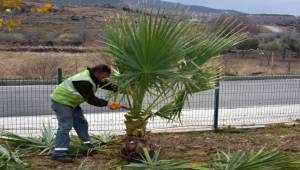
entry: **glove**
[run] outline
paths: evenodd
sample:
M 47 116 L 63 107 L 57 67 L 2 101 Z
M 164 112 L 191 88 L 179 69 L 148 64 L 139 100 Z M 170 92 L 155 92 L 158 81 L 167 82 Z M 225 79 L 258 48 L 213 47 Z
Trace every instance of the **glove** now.
M 117 110 L 122 108 L 122 105 L 119 103 L 114 102 L 112 103 L 111 103 L 108 105 L 111 110 Z

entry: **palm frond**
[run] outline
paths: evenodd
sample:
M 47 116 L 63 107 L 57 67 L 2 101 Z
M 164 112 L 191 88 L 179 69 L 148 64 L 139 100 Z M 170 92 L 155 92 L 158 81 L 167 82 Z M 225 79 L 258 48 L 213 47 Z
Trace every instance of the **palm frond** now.
M 142 14 L 136 19 L 129 17 L 118 16 L 117 18 L 120 23 L 113 22 L 109 25 L 107 30 L 108 38 L 108 44 L 109 48 L 108 51 L 115 59 L 116 68 L 120 73 L 119 78 L 125 81 L 120 85 L 124 84 L 132 86 L 137 82 L 150 86 L 154 83 L 155 84 L 158 77 L 156 76 L 166 77 L 168 73 L 172 74 L 174 66 L 180 58 L 185 52 L 182 46 L 187 43 L 181 38 L 185 31 L 189 28 L 190 24 L 184 24 L 181 22 L 163 18 L 158 15 L 147 16 L 146 14 Z
M 88 156 L 96 154 L 101 154 L 112 155 L 111 150 L 102 148 L 101 147 L 91 148 L 90 148 L 83 144 L 83 142 L 76 136 L 71 136 L 70 139 L 71 142 L 70 143 L 68 153 L 67 153 L 69 156 L 76 157 Z
M 0 135 L 0 139 L 7 142 L 12 146 L 19 149 L 20 151 L 21 152 L 29 154 L 35 154 L 33 153 L 42 154 L 50 154 L 53 149 L 54 145 L 54 135 L 52 131 L 52 128 L 50 123 L 48 123 L 47 126 L 44 123 L 41 131 L 42 135 L 43 136 L 37 137 L 39 138 L 27 137 L 23 137 L 16 134 L 11 133 L 7 132 L 3 133 Z
M 22 155 L 19 154 L 18 150 L 14 151 L 12 151 L 5 147 L 1 145 L 0 146 L 0 169 L 15 169 L 16 167 L 20 167 L 20 169 L 26 169 L 26 166 L 28 166 L 28 164 L 24 163 L 20 158 Z
M 76 169 L 77 170 L 96 170 L 97 169 L 94 164 L 88 163 L 86 159 L 84 159 L 81 163 Z
M 6 148 L 1 145 L 0 146 L 0 159 L 10 159 L 10 153 Z
M 91 135 L 92 138 L 94 143 L 98 145 L 114 144 L 120 143 L 119 142 L 118 138 L 114 135 L 110 133 L 104 133 L 100 135 L 94 135 L 96 134 Z
M 50 154 L 54 147 L 54 133 L 52 129 L 52 127 L 49 121 L 46 126 L 43 122 L 43 127 L 41 133 L 42 131 L 42 135 L 40 139 L 44 144 L 46 147 L 38 154 L 45 154 L 43 153 Z
M 189 95 L 185 92 L 187 91 L 179 91 L 181 92 L 177 92 L 176 97 L 175 95 L 174 100 L 169 103 L 168 103 L 161 108 L 156 112 L 154 114 L 155 116 L 159 116 L 159 117 L 167 119 L 171 121 L 177 119 L 181 120 L 180 119 L 182 110 L 184 106 L 186 100 L 188 96 Z
M 132 163 L 128 165 L 124 166 L 124 170 L 177 170 L 192 169 L 205 170 L 209 170 L 204 166 L 189 163 L 185 161 L 180 161 L 164 160 L 160 160 L 160 151 L 158 150 L 154 153 L 153 157 L 150 156 L 149 151 L 145 148 L 144 147 L 144 152 L 143 159 L 139 161 L 142 163 Z
M 239 151 L 235 153 L 231 154 L 227 154 L 223 152 L 221 154 L 221 160 L 216 163 L 215 164 L 215 169 L 218 170 L 280 170 L 284 169 L 289 170 L 295 170 L 300 168 L 300 161 L 283 154 L 277 149 L 269 150 L 267 150 L 263 148 L 257 152 L 251 151 L 252 152 Z
M 220 72 L 219 66 L 210 64 L 206 64 L 208 65 L 199 66 L 195 66 L 194 73 L 191 74 L 190 79 L 183 83 L 186 91 L 188 94 L 192 94 L 205 91 L 210 90 L 215 88 L 215 84 L 217 80 L 218 79 L 219 79 L 221 73 Z
M 94 152 L 95 149 L 91 149 L 89 148 L 85 145 L 83 145 L 82 141 L 76 136 L 72 136 L 71 135 L 70 140 L 71 141 L 69 147 L 68 155 L 74 157 L 89 155 Z
M 37 138 L 25 137 L 20 136 L 12 133 L 7 133 L 9 132 L 1 134 L 0 139 L 9 143 L 10 143 L 10 145 L 14 146 L 14 147 L 22 149 L 22 148 L 31 149 L 32 149 L 36 151 L 45 148 L 42 141 L 38 140 Z

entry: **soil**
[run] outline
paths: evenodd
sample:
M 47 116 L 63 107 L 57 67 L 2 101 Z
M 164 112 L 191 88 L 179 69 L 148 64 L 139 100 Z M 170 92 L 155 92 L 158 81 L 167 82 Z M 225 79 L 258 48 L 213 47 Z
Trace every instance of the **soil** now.
M 240 129 L 228 128 L 221 130 L 218 132 L 201 132 L 179 133 L 172 133 L 154 134 L 150 135 L 151 140 L 160 146 L 161 150 L 161 159 L 184 160 L 197 163 L 208 163 L 217 158 L 217 152 L 220 151 L 231 152 L 239 150 L 249 150 L 253 149 L 257 150 L 266 147 L 267 149 L 276 148 L 280 148 L 280 150 L 294 156 L 300 156 L 300 147 L 299 143 L 300 139 L 300 125 L 287 126 L 279 124 L 280 125 L 271 125 L 267 127 L 259 129 Z M 39 156 L 27 158 L 24 160 L 31 163 L 33 168 L 38 170 L 47 169 L 54 169 L 58 170 L 73 169 L 78 168 L 84 160 L 84 165 L 94 167 L 91 169 L 98 169 L 102 170 L 109 169 L 116 169 L 122 165 L 126 164 L 126 162 L 121 160 L 119 156 L 119 152 L 123 144 L 115 144 L 117 145 L 104 146 L 103 154 L 100 154 L 87 157 L 76 158 L 76 162 L 74 164 L 66 165 L 52 161 L 51 161 L 49 156 Z M 119 136 L 120 139 L 124 138 L 123 136 Z

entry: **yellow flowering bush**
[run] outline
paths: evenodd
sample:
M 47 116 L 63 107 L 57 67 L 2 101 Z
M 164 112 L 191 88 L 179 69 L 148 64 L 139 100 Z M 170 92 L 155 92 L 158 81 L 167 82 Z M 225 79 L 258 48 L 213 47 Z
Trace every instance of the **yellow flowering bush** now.
M 0 0 L 0 13 L 12 13 L 12 11 L 20 10 L 21 9 L 21 5 L 22 3 L 25 4 L 24 0 Z M 10 19 L 0 18 L 0 30 L 5 30 L 8 32 L 13 32 L 15 28 L 20 26 L 22 22 L 18 19 Z M 43 13 L 50 13 L 53 8 L 53 4 L 46 2 L 40 7 L 33 7 L 29 10 L 32 12 Z

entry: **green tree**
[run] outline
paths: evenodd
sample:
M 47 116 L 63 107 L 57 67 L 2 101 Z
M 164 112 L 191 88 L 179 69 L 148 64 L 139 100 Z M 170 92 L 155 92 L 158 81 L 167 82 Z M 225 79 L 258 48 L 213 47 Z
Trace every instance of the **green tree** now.
M 282 53 L 283 51 L 282 55 L 282 59 L 285 60 L 286 58 L 287 53 L 288 55 L 290 40 L 290 36 L 285 36 L 287 35 L 283 36 L 280 40 L 280 41 L 282 45 L 283 50 Z
M 300 54 L 300 35 L 299 37 L 295 37 L 291 38 L 288 44 L 288 48 L 292 51 L 296 53 L 296 57 L 298 58 Z
M 259 45 L 259 48 L 264 50 L 269 51 L 277 52 L 282 51 L 282 47 L 280 42 L 278 41 L 272 41 L 274 42 L 263 43 Z
M 240 50 L 252 50 L 250 49 L 256 50 L 259 46 L 259 40 L 254 38 L 250 38 L 252 39 L 247 39 L 247 40 L 243 42 L 238 45 L 237 46 L 236 48 Z
M 283 48 L 280 42 L 278 41 L 272 41 L 274 42 L 263 43 L 259 45 L 259 48 L 263 50 L 265 55 L 266 55 L 267 59 L 267 62 L 269 66 L 273 67 L 274 61 L 274 53 L 282 52 L 283 50 Z
M 291 35 L 284 36 L 281 41 L 283 45 L 283 47 L 285 51 L 284 52 L 284 56 L 286 52 L 288 50 L 289 50 L 296 53 L 296 57 L 299 57 L 300 55 L 300 34 L 289 34 Z
M 245 55 L 245 51 L 250 50 L 254 50 L 258 49 L 259 45 L 259 40 L 255 38 L 251 38 L 247 39 L 247 40 L 243 42 L 238 45 L 237 46 L 236 48 L 241 51 L 241 55 L 243 56 Z
M 108 20 L 106 32 L 108 46 L 107 51 L 113 60 L 116 73 L 112 78 L 119 87 L 127 101 L 128 105 L 130 109 L 125 116 L 125 122 L 128 139 L 128 146 L 123 153 L 131 154 L 136 151 L 142 152 L 141 147 L 132 150 L 132 144 L 137 142 L 136 146 L 144 146 L 139 144 L 145 142 L 145 140 L 139 140 L 145 136 L 146 127 L 149 119 L 158 116 L 171 121 L 180 118 L 184 104 L 192 94 L 207 90 L 214 88 L 214 83 L 219 73 L 218 65 L 209 64 L 210 60 L 217 57 L 223 51 L 231 48 L 246 39 L 246 34 L 242 33 L 240 29 L 225 21 L 215 32 L 205 32 L 194 25 L 190 21 L 183 19 L 179 19 L 172 15 L 168 17 L 161 17 L 161 13 L 152 11 L 150 14 L 143 12 L 134 16 L 127 14 L 120 14 Z M 170 101 L 155 112 L 154 108 L 160 105 L 163 101 Z M 154 98 L 145 105 L 146 96 L 150 94 Z

